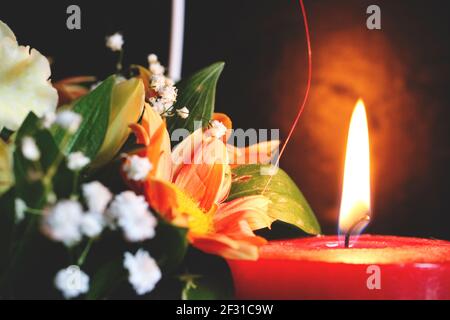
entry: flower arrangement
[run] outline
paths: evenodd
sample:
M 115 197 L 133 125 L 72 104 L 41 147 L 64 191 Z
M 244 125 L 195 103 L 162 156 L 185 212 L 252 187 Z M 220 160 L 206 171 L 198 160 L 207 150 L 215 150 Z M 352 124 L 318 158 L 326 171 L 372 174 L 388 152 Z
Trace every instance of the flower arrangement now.
M 271 165 L 279 146 L 279 140 L 266 141 L 240 148 L 229 141 L 233 138 L 232 121 L 226 114 L 214 112 L 216 84 L 225 64 L 216 63 L 175 84 L 165 73 L 165 69 L 154 54 L 148 56 L 149 67 L 132 65 L 129 70 L 123 70 L 121 62 L 124 40 L 118 33 L 106 38 L 106 46 L 120 54 L 117 73 L 96 84 L 94 77 L 78 76 L 50 83 L 50 62 L 35 49 L 19 45 L 14 34 L 6 24 L 0 21 L 0 130 L 0 298 L 36 297 L 104 299 L 142 296 L 146 298 L 229 298 L 232 290 L 225 259 L 258 259 L 258 248 L 267 243 L 258 230 L 269 228 L 277 220 L 293 225 L 310 234 L 320 234 L 320 228 L 311 209 L 298 188 L 285 172 Z

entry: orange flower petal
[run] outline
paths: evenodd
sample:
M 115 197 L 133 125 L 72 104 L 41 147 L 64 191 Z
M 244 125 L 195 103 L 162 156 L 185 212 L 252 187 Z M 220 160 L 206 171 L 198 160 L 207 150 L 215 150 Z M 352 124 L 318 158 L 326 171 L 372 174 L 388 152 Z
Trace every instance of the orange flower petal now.
M 179 204 L 176 187 L 172 183 L 164 181 L 152 179 L 146 182 L 146 191 L 145 195 L 147 200 L 152 208 L 156 211 L 165 219 L 172 222 L 176 220 L 179 216 Z M 181 224 L 187 226 L 187 220 L 186 223 Z
M 203 235 L 189 234 L 189 239 L 192 245 L 205 252 L 218 255 L 228 259 L 256 260 L 258 257 L 259 247 L 265 244 L 266 240 L 258 236 L 238 238 L 234 238 L 224 234 L 219 234 L 209 234 Z
M 215 229 L 219 231 L 229 230 L 241 220 L 245 220 L 252 230 L 256 230 L 268 227 L 270 228 L 271 225 L 275 219 L 271 218 L 268 213 L 269 209 L 270 200 L 263 196 L 257 195 L 253 196 L 248 196 L 239 198 L 219 205 L 216 213 L 214 217 Z
M 224 165 L 225 172 L 224 173 L 224 178 L 222 182 L 222 184 L 218 192 L 215 202 L 220 204 L 221 203 L 227 198 L 229 194 L 231 189 L 232 179 L 231 167 L 228 165 Z
M 186 164 L 182 166 L 175 178 L 174 183 L 188 194 L 194 199 L 196 199 L 198 204 L 205 212 L 209 211 L 213 203 L 224 197 L 224 194 L 228 193 L 231 184 L 226 181 L 230 178 L 225 173 L 229 173 L 226 150 L 224 144 L 219 140 L 213 139 L 198 152 L 194 156 L 194 163 L 190 164 Z M 226 190 L 223 188 L 229 188 Z
M 133 123 L 129 125 L 129 127 L 132 131 L 136 137 L 136 142 L 137 144 L 141 144 L 147 146 L 148 146 L 150 142 L 150 138 L 146 129 L 141 125 L 136 123 Z
M 175 182 L 176 185 L 183 190 L 190 196 L 197 201 L 197 205 L 206 212 L 208 212 L 215 201 L 221 187 L 224 175 L 224 164 L 192 164 L 183 166 Z
M 191 134 L 184 138 L 181 142 L 176 145 L 172 151 L 173 175 L 175 179 L 179 171 L 184 164 L 189 164 L 194 162 L 194 154 L 198 153 L 203 144 L 203 129 L 199 128 Z

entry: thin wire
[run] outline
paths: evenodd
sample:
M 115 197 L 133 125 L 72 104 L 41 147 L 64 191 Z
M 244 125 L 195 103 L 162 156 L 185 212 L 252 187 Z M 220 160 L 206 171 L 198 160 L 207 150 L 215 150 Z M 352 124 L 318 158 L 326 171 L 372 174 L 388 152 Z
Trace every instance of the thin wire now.
M 280 160 L 281 156 L 282 156 L 291 137 L 305 108 L 306 103 L 308 98 L 311 85 L 312 73 L 312 56 L 310 36 L 309 29 L 308 21 L 304 5 L 303 0 L 299 0 L 305 28 L 306 40 L 307 44 L 308 62 L 308 76 L 306 89 L 304 97 L 297 114 L 295 119 L 291 126 L 290 130 L 286 139 L 282 146 L 279 154 L 278 155 L 274 166 L 278 167 Z M 264 194 L 268 186 L 272 180 L 273 175 L 271 175 L 262 193 Z

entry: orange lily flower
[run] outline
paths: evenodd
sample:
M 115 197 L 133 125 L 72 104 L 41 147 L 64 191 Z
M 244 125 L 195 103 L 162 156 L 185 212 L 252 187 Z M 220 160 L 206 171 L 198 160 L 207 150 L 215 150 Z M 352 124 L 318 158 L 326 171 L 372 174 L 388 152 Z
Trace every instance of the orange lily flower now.
M 187 137 L 171 151 L 169 138 L 164 120 L 147 105 L 141 124 L 134 124 L 130 126 L 137 138 L 139 144 L 144 144 L 144 148 L 137 151 L 138 155 L 148 157 L 153 166 L 146 180 L 140 183 L 127 181 L 134 190 L 144 194 L 151 207 L 165 219 L 176 225 L 188 228 L 188 238 L 191 244 L 203 251 L 231 259 L 257 259 L 259 247 L 266 243 L 265 239 L 255 235 L 253 231 L 270 226 L 274 219 L 268 216 L 269 201 L 266 197 L 257 195 L 243 197 L 226 202 L 231 186 L 231 170 L 229 162 L 229 154 L 233 155 L 241 149 L 227 147 L 223 140 L 209 135 L 200 128 Z M 231 127 L 231 121 L 224 120 L 224 124 Z M 251 151 L 260 150 L 255 145 Z

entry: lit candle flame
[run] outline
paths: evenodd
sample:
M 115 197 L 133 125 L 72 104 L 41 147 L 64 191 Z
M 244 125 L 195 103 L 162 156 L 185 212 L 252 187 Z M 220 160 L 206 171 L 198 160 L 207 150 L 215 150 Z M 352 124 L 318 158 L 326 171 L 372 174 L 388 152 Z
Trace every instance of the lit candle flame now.
M 351 119 L 348 136 L 345 163 L 343 187 L 339 218 L 339 230 L 341 234 L 349 236 L 353 234 L 358 234 L 362 231 L 369 221 L 371 212 L 370 197 L 370 163 L 369 140 L 368 128 L 365 107 L 363 101 L 359 99 L 354 109 Z

